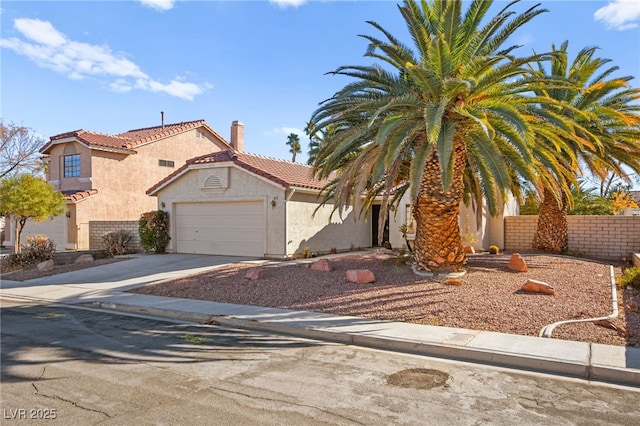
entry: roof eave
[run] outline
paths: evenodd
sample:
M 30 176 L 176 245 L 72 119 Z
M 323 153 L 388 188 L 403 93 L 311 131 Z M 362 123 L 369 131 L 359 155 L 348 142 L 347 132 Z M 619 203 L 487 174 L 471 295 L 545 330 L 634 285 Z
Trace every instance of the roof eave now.
M 70 137 L 62 138 L 61 139 L 51 140 L 44 146 L 38 151 L 43 154 L 47 154 L 53 146 L 62 144 L 71 143 L 75 142 L 80 144 L 91 150 L 97 150 L 101 151 L 125 154 L 137 154 L 137 151 L 131 149 L 123 148 L 110 147 L 99 145 L 91 144 L 79 137 L 75 136 Z

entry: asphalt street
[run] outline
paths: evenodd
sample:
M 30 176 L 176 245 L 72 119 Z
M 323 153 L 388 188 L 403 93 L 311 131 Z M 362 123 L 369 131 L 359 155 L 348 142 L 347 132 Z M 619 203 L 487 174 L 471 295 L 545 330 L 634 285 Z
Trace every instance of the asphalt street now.
M 129 316 L 62 306 L 41 305 L 1 299 L 1 390 L 2 424 L 193 424 L 232 425 L 281 424 L 302 425 L 455 424 L 640 425 L 640 389 L 599 384 L 547 375 L 522 373 L 498 368 L 236 329 L 176 322 L 151 317 Z

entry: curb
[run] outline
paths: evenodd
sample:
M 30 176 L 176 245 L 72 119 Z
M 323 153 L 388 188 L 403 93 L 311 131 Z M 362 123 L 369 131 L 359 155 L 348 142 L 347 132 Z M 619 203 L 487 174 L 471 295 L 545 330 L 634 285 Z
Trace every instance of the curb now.
M 501 348 L 496 345 L 491 346 L 491 336 L 500 333 L 482 332 L 475 336 L 480 342 L 474 346 L 467 343 L 466 335 L 458 334 L 447 342 L 427 341 L 379 335 L 367 335 L 362 333 L 318 327 L 309 327 L 243 318 L 226 315 L 214 315 L 107 302 L 95 302 L 79 303 L 79 306 L 167 318 L 203 324 L 277 333 L 297 337 L 396 352 L 490 365 L 499 367 L 571 377 L 594 382 L 602 382 L 626 386 L 640 387 L 640 349 L 620 347 L 582 342 L 566 342 L 575 344 L 577 354 L 572 354 L 574 358 L 545 355 L 538 356 L 525 354 L 511 349 L 513 345 Z M 529 336 L 518 336 L 525 341 L 542 338 Z M 610 365 L 611 358 L 615 360 L 616 365 Z M 584 357 L 579 356 L 580 351 L 584 352 Z M 548 341 L 555 341 L 551 339 L 542 339 Z

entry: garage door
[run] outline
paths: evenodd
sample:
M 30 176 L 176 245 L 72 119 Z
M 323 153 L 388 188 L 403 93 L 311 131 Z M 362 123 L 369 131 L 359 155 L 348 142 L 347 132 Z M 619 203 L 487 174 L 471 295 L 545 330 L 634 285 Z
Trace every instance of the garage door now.
M 263 200 L 249 202 L 189 203 L 181 203 L 176 205 L 176 252 L 181 253 L 249 256 L 262 257 L 265 252 L 265 217 Z

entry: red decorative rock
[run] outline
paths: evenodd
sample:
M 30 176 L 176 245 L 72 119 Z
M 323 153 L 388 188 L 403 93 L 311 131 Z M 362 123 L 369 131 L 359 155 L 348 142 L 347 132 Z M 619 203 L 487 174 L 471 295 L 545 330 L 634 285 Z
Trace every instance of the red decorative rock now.
M 508 265 L 508 269 L 518 272 L 528 272 L 528 268 L 525 261 L 519 253 L 513 253 L 511 257 Z
M 332 271 L 333 269 L 330 264 L 328 260 L 329 259 L 319 259 L 311 264 L 310 268 L 313 270 L 326 271 Z
M 264 277 L 264 272 L 262 269 L 258 268 L 252 268 L 247 271 L 245 275 L 245 279 L 253 280 L 257 280 L 265 278 Z
M 463 246 L 464 250 L 465 253 L 470 254 L 475 254 L 475 250 L 473 246 L 468 245 L 464 245 L 466 246 Z
M 366 269 L 361 269 L 357 270 L 346 270 L 346 279 L 347 281 L 360 284 L 371 283 L 375 282 L 375 276 L 370 270 Z
M 448 278 L 444 280 L 444 284 L 450 285 L 454 285 L 459 286 L 463 285 L 463 281 L 461 279 L 457 278 Z
M 521 288 L 522 291 L 538 293 L 543 293 L 553 295 L 555 295 L 555 289 L 545 282 L 529 279 L 525 283 Z

